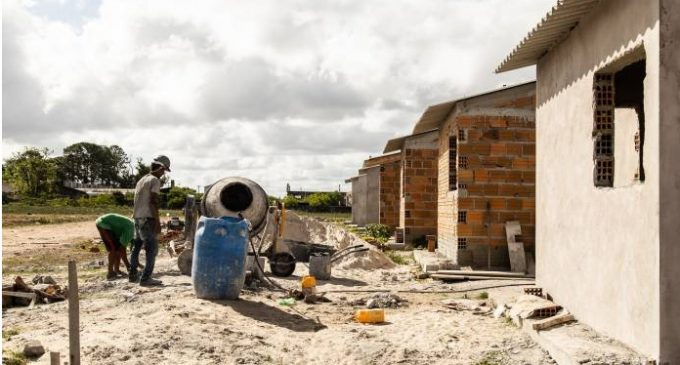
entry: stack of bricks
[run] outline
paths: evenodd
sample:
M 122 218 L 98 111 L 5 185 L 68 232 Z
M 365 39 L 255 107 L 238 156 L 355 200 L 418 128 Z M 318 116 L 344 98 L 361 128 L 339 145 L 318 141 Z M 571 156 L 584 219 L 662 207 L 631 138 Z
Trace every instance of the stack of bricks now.
M 402 195 L 400 207 L 400 225 L 403 229 L 405 243 L 417 243 L 425 240 L 425 235 L 435 235 L 437 230 L 437 188 L 438 172 L 437 165 L 438 151 L 434 145 L 432 149 L 422 148 L 405 148 L 402 152 L 402 182 L 401 191 Z
M 535 124 L 533 118 L 479 115 L 481 116 L 456 116 L 455 127 L 448 132 L 465 136 L 465 140 L 458 140 L 458 159 L 457 174 L 458 184 L 466 185 L 466 194 L 458 196 L 455 234 L 457 241 L 456 246 L 464 246 L 468 253 L 464 255 L 458 255 L 458 263 L 462 265 L 469 264 L 483 266 L 487 264 L 487 249 L 490 249 L 491 266 L 507 266 L 508 256 L 504 224 L 509 221 L 519 221 L 522 228 L 522 240 L 526 246 L 533 246 L 535 233 Z

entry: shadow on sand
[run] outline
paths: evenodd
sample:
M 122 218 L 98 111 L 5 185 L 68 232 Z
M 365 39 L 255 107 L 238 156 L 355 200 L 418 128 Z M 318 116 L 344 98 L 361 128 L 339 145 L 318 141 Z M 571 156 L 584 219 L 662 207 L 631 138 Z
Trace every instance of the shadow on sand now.
M 285 328 L 297 332 L 315 332 L 327 328 L 326 326 L 318 322 L 300 315 L 289 313 L 278 308 L 260 302 L 240 299 L 236 300 L 210 300 L 211 302 L 225 306 L 231 307 L 235 311 L 240 314 L 258 321 Z
M 328 284 L 346 286 L 350 287 L 359 286 L 365 286 L 369 284 L 365 282 L 358 280 L 348 278 L 336 277 L 332 276 L 329 280 L 321 280 L 317 279 L 317 285 L 321 285 Z M 293 285 L 299 286 L 299 284 L 301 277 L 297 275 L 291 275 L 287 277 L 280 277 L 270 276 L 274 279 L 278 281 L 283 281 Z

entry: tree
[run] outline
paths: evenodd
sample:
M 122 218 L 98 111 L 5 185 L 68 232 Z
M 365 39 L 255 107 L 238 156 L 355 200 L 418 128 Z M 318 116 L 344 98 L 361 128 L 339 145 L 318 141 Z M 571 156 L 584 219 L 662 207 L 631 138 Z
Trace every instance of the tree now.
M 342 198 L 341 193 L 337 192 L 319 192 L 307 196 L 305 200 L 308 202 L 311 207 L 318 208 L 323 208 L 340 205 Z
M 134 183 L 131 171 L 131 164 L 130 159 L 122 148 L 116 145 L 109 146 L 99 145 L 87 142 L 80 142 L 66 147 L 63 151 L 64 153 L 60 161 L 59 176 L 63 179 L 85 184 L 102 184 L 108 186 L 124 186 L 131 187 Z
M 30 147 L 21 152 L 14 153 L 3 165 L 3 178 L 12 184 L 18 192 L 36 197 L 49 193 L 56 178 L 57 174 L 57 168 L 55 160 L 49 157 L 51 151 L 46 148 L 40 148 Z

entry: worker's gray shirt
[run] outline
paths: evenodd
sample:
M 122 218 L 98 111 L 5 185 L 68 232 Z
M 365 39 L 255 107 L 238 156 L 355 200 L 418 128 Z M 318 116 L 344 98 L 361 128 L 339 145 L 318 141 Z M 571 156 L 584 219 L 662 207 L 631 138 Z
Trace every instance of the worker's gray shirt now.
M 135 188 L 134 207 L 134 218 L 153 218 L 154 216 L 151 204 L 151 193 L 160 194 L 160 180 L 156 177 L 150 174 L 147 174 L 138 181 Z

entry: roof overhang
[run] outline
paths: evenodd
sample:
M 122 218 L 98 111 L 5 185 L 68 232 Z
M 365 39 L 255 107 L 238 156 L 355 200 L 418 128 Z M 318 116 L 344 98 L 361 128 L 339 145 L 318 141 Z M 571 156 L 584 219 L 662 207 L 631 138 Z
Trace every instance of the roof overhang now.
M 413 133 L 425 133 L 432 130 L 439 129 L 453 111 L 458 103 L 489 95 L 514 89 L 515 88 L 525 86 L 536 82 L 533 80 L 490 90 L 469 96 L 439 104 L 433 105 L 428 107 L 414 127 Z
M 408 135 L 388 140 L 383 152 L 384 154 L 396 151 L 402 150 L 405 142 L 409 138 L 414 137 L 422 135 L 436 131 L 438 128 L 433 129 L 419 133 L 415 133 Z
M 593 9 L 597 6 L 600 0 L 558 0 L 556 5 L 549 11 L 539 24 L 535 26 L 501 63 L 494 72 L 499 73 L 504 72 L 536 64 L 538 60 L 567 37 L 573 28 L 577 26 L 581 19 Z
M 422 133 L 439 128 L 442 121 L 446 119 L 456 104 L 456 100 L 447 102 L 430 106 L 429 106 L 422 115 L 414 127 L 413 133 Z

